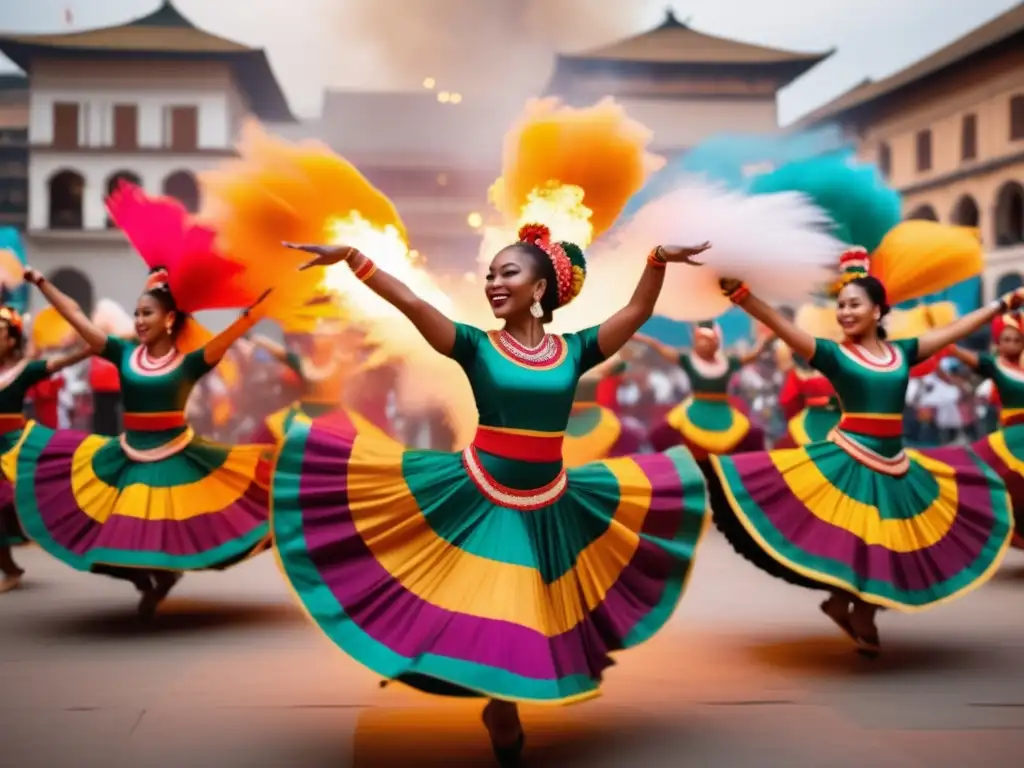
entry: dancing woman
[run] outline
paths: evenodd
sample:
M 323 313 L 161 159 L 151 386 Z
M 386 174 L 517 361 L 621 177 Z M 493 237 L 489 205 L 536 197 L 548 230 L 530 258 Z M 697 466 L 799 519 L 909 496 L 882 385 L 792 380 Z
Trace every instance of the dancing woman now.
M 692 395 L 668 413 L 664 422 L 651 432 L 650 441 L 655 451 L 662 451 L 679 444 L 686 445 L 699 461 L 705 461 L 708 456 L 738 452 L 764 450 L 764 432 L 752 425 L 747 416 L 728 401 L 728 386 L 734 374 L 757 359 L 771 338 L 760 337 L 751 350 L 741 355 L 722 355 L 721 350 L 721 333 L 715 323 L 705 322 L 697 325 L 694 331 L 694 347 L 692 352 L 680 351 L 645 335 L 637 335 L 636 340 L 648 344 L 667 361 L 682 368 L 691 384 Z
M 599 459 L 628 455 L 640 451 L 644 438 L 641 430 L 623 422 L 616 411 L 615 392 L 603 392 L 607 384 L 615 385 L 629 365 L 617 355 L 596 366 L 581 377 L 567 425 L 563 448 L 563 461 L 566 467 L 576 467 Z M 594 391 L 593 400 L 586 395 Z
M 553 313 L 577 296 L 585 276 L 582 250 L 570 243 L 551 241 L 546 226 L 531 225 L 521 228 L 518 242 L 497 252 L 487 273 L 485 295 L 504 330 L 488 332 L 450 320 L 359 251 L 345 246 L 293 246 L 317 255 L 308 267 L 345 262 L 368 288 L 402 312 L 436 351 L 458 362 L 472 385 L 481 423 L 472 444 L 461 453 L 415 450 L 310 424 L 296 424 L 287 434 L 273 474 L 273 533 L 284 573 L 315 622 L 343 650 L 380 675 L 435 694 L 490 698 L 482 715 L 501 765 L 517 765 L 524 743 L 516 702 L 570 703 L 598 695 L 603 670 L 612 663 L 608 653 L 642 643 L 664 625 L 681 596 L 706 519 L 705 481 L 686 450 L 618 458 L 566 469 L 561 454 L 565 431 L 579 377 L 619 350 L 651 315 L 669 262 L 686 262 L 709 246 L 654 249 L 630 302 L 600 325 L 563 336 L 544 330 Z
M 904 450 L 902 416 L 911 367 L 981 327 L 997 315 L 1021 304 L 1024 294 L 1019 290 L 942 328 L 932 330 L 918 338 L 886 343 L 882 319 L 889 311 L 885 287 L 876 277 L 867 275 L 868 255 L 861 249 L 845 253 L 836 313 L 846 339 L 841 344 L 806 333 L 736 280 L 722 280 L 724 293 L 737 305 L 775 332 L 779 338 L 831 381 L 844 408 L 840 424 L 827 440 L 794 449 L 711 458 L 715 473 L 709 482 L 715 521 L 737 551 L 766 572 L 798 585 L 832 593 L 821 609 L 870 656 L 881 648 L 874 616 L 879 606 L 914 612 L 936 605 L 981 585 L 993 574 L 1005 552 L 1013 529 L 1009 500 L 1003 482 L 966 449 L 946 451 L 940 460 L 929 451 Z
M 1001 403 L 999 430 L 972 445 L 974 452 L 1000 476 L 1007 486 L 1013 505 L 1016 529 L 1012 544 L 1017 548 L 1024 549 L 1024 368 L 1021 363 L 1024 358 L 1024 316 L 1018 313 L 1000 315 L 993 322 L 992 335 L 996 342 L 996 355 L 976 353 L 956 347 L 951 350 L 952 354 L 983 377 L 992 381 Z
M 32 422 L 26 422 L 24 415 L 25 400 L 28 390 L 37 383 L 45 380 L 53 374 L 90 356 L 92 352 L 90 348 L 46 360 L 30 360 L 23 357 L 24 331 L 22 318 L 12 307 L 0 307 L 0 455 L 4 471 L 0 479 L 0 583 L 0 593 L 6 593 L 20 586 L 24 572 L 13 559 L 10 547 L 26 542 L 17 517 L 14 502 L 14 470 L 17 459 L 17 449 L 23 435 L 36 425 Z M 9 467 L 12 474 L 6 474 Z
M 185 571 L 224 568 L 264 548 L 268 540 L 268 445 L 224 446 L 198 437 L 184 420 L 184 407 L 195 383 L 214 368 L 229 347 L 258 321 L 249 310 L 200 348 L 185 353 L 178 347 L 187 325 L 195 323 L 180 308 L 170 290 L 167 269 L 154 269 L 134 310 L 138 342 L 105 335 L 74 302 L 32 268 L 24 275 L 97 353 L 118 367 L 122 384 L 125 432 L 118 438 L 36 427 L 21 441 L 17 458 L 16 503 L 26 534 L 50 554 L 78 570 L 95 572 L 130 581 L 141 592 L 140 615 L 150 616 Z

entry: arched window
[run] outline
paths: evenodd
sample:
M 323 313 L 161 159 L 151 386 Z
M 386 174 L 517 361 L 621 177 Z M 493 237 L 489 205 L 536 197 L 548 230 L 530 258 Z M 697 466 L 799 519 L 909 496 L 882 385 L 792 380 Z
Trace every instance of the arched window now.
M 84 225 L 84 215 L 83 200 L 85 185 L 85 178 L 75 170 L 62 170 L 51 177 L 48 183 L 49 211 L 48 224 L 50 229 L 81 229 Z
M 197 182 L 194 175 L 187 171 L 178 171 L 166 177 L 163 184 L 163 193 L 180 201 L 190 213 L 198 212 L 200 195 Z
M 934 208 L 928 204 L 922 204 L 913 210 L 906 218 L 909 220 L 920 220 L 939 221 L 938 216 Z
M 997 282 L 996 289 L 996 297 L 1002 296 L 1021 287 L 1024 283 L 1024 277 L 1018 272 L 1010 272 L 1002 275 Z
M 125 181 L 135 185 L 141 187 L 142 183 L 140 177 L 131 171 L 121 170 L 110 175 L 107 180 L 106 187 L 106 194 L 108 197 L 116 191 L 121 181 Z M 107 228 L 113 228 L 115 223 L 107 216 L 106 223 Z
M 978 227 L 980 220 L 980 213 L 979 208 L 974 198 L 969 195 L 964 195 L 958 201 L 953 210 L 951 217 L 952 223 L 962 226 L 973 227 Z
M 1012 181 L 1004 184 L 998 192 L 996 202 L 996 246 L 1006 246 L 1024 242 L 1024 188 L 1020 183 Z
M 95 299 L 93 285 L 87 275 L 78 269 L 71 267 L 57 269 L 46 278 L 56 288 L 77 302 L 87 316 L 91 316 Z

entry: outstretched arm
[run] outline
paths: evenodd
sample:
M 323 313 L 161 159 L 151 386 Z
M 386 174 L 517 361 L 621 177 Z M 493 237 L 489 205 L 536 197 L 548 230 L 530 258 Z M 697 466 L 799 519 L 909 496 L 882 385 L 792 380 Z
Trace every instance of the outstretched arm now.
M 96 351 L 87 345 L 86 347 L 77 351 L 63 355 L 57 356 L 46 361 L 47 371 L 50 374 L 54 374 L 83 360 L 94 355 Z
M 218 334 L 203 347 L 203 359 L 211 367 L 218 364 L 231 346 L 248 332 L 260 319 L 247 310 L 229 326 Z
M 101 329 L 94 324 L 75 301 L 56 288 L 40 273 L 36 270 L 30 268 L 25 270 L 24 279 L 28 282 L 37 286 L 50 305 L 67 321 L 94 352 L 101 352 L 106 344 L 107 336 Z
M 975 353 L 957 346 L 952 346 L 949 351 L 952 356 L 960 361 L 973 370 L 978 368 L 980 361 L 979 356 Z
M 801 329 L 784 315 L 762 300 L 751 294 L 740 281 L 724 278 L 721 282 L 723 290 L 733 298 L 734 303 L 755 319 L 761 322 L 797 354 L 807 360 L 813 359 L 816 344 L 814 337 Z
M 644 334 L 635 334 L 633 340 L 640 342 L 647 345 L 668 362 L 674 365 L 678 363 L 680 356 L 682 352 L 671 346 L 663 343 L 655 339 Z
M 1020 306 L 1024 301 L 1024 287 L 970 313 L 948 325 L 924 333 L 918 340 L 918 360 L 924 360 L 950 345 L 968 336 L 990 322 L 997 316 Z
M 416 329 L 434 350 L 446 356 L 450 356 L 455 345 L 456 333 L 455 323 L 428 302 L 420 298 L 402 281 L 378 268 L 368 257 L 356 249 L 346 246 L 324 246 L 284 244 L 289 247 L 308 252 L 318 256 L 302 267 L 328 266 L 345 260 L 353 272 L 368 288 L 397 309 L 410 320 Z
M 747 365 L 756 361 L 764 351 L 768 344 L 774 340 L 775 336 L 761 336 L 755 342 L 752 348 L 745 353 L 738 356 L 739 361 L 741 365 Z
M 599 326 L 597 340 L 601 352 L 606 358 L 619 351 L 637 332 L 644 323 L 652 317 L 655 305 L 663 288 L 665 268 L 669 262 L 682 262 L 699 267 L 699 262 L 691 261 L 692 257 L 710 248 L 710 243 L 705 242 L 699 246 L 693 247 L 659 246 L 652 251 L 635 290 L 627 305 L 614 314 Z

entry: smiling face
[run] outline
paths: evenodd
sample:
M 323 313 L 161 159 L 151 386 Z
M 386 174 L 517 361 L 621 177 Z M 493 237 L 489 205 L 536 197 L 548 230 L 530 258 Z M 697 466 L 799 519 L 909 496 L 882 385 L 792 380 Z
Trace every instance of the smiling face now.
M 720 349 L 720 342 L 717 334 L 712 329 L 704 328 L 700 328 L 695 331 L 693 344 L 695 353 L 699 356 L 706 359 L 712 359 Z
M 18 345 L 18 338 L 16 334 L 11 332 L 10 326 L 4 321 L 0 321 L 0 358 L 5 359 L 9 358 L 15 351 Z
M 1024 334 L 1018 329 L 1011 327 L 1004 327 L 997 341 L 997 348 L 999 355 L 1005 359 L 1016 362 L 1021 360 L 1021 357 L 1024 352 Z
M 528 313 L 534 302 L 542 300 L 547 286 L 546 280 L 536 274 L 536 264 L 534 259 L 523 247 L 513 246 L 499 252 L 492 261 L 486 277 L 485 292 L 495 317 L 506 320 Z
M 174 319 L 174 311 L 167 311 L 159 301 L 149 293 L 143 293 L 138 300 L 134 314 L 135 331 L 141 343 L 147 345 L 154 343 L 167 333 L 167 325 L 172 323 Z
M 845 336 L 852 339 L 860 338 L 874 330 L 881 318 L 881 308 L 873 302 L 863 287 L 855 284 L 848 284 L 840 292 L 837 299 L 836 319 Z

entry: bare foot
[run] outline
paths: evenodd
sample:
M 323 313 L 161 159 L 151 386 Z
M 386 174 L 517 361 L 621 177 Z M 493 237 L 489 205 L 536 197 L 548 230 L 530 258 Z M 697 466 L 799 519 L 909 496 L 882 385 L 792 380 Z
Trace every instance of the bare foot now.
M 155 587 L 143 590 L 138 609 L 139 616 L 147 619 L 155 615 L 157 609 L 180 579 L 182 574 L 174 572 L 160 572 L 154 575 Z
M 20 574 L 15 575 L 6 575 L 0 582 L 0 594 L 10 592 L 19 588 L 22 583 L 22 578 Z
M 874 659 L 878 657 L 881 651 L 879 634 L 875 622 L 875 615 L 877 611 L 877 606 L 858 601 L 855 605 L 850 615 L 850 621 L 858 646 L 858 653 L 867 658 Z

